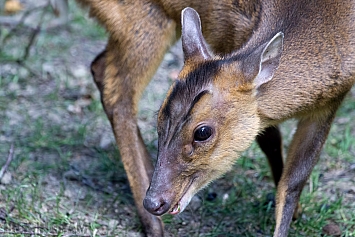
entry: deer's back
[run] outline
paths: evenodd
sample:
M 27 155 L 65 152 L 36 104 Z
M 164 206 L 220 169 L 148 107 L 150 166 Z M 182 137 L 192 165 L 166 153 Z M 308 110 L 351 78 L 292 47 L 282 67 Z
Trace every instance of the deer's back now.
M 355 6 L 354 1 L 328 1 L 315 0 L 311 1 L 295 1 L 286 8 L 278 6 L 261 16 L 269 20 L 262 20 L 256 35 L 247 43 L 249 45 L 271 36 L 276 32 L 283 31 L 285 36 L 283 54 L 281 58 L 281 63 L 273 79 L 262 87 L 260 91 L 259 103 L 260 113 L 272 120 L 282 120 L 290 117 L 301 116 L 311 113 L 316 114 L 331 109 L 333 103 L 340 103 L 345 94 L 349 91 L 354 82 L 355 62 L 355 30 L 354 26 L 355 18 Z

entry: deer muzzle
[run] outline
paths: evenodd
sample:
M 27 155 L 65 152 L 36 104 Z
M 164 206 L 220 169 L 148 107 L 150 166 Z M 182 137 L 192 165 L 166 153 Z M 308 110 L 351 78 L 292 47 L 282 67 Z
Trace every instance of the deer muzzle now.
M 165 169 L 161 169 L 157 167 L 153 175 L 152 181 L 149 188 L 143 201 L 143 205 L 147 211 L 148 211 L 152 214 L 160 216 L 161 215 L 168 212 L 171 214 L 177 214 L 183 211 L 189 203 L 194 194 L 194 182 L 197 177 L 196 175 L 188 176 L 181 175 L 181 172 L 174 172 L 170 170 L 165 167 Z

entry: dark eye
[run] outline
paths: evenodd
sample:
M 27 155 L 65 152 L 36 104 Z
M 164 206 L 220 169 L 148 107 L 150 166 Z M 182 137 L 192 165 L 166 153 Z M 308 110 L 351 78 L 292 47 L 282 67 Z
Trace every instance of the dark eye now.
M 199 128 L 195 131 L 194 136 L 194 140 L 197 141 L 204 141 L 206 140 L 212 135 L 213 131 L 211 127 L 207 126 L 203 126 Z

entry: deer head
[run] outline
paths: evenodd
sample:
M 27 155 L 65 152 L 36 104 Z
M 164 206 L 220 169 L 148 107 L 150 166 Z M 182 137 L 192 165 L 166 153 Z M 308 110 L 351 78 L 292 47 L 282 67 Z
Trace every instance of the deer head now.
M 259 45 L 243 49 L 226 57 L 214 56 L 202 35 L 200 19 L 198 13 L 191 8 L 185 8 L 182 13 L 182 40 L 184 55 L 184 66 L 177 79 L 170 89 L 167 96 L 160 109 L 158 116 L 158 132 L 159 140 L 158 157 L 151 183 L 143 203 L 146 209 L 153 214 L 160 215 L 169 211 L 172 215 L 183 211 L 196 193 L 212 181 L 229 171 L 240 154 L 248 148 L 262 128 L 257 104 L 258 88 L 272 79 L 280 60 L 283 41 L 283 34 L 279 33 Z

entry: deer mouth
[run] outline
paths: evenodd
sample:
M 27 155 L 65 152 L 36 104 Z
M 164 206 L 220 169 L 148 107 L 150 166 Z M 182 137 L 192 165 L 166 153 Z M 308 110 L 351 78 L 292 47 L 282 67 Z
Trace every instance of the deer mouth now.
M 192 198 L 194 195 L 193 189 L 191 187 L 196 177 L 192 179 L 186 187 L 181 198 L 179 200 L 174 206 L 169 213 L 172 215 L 175 215 L 180 213 L 184 211 L 187 206 L 190 202 Z
M 172 215 L 175 215 L 180 213 L 181 211 L 181 209 L 180 200 L 169 213 Z

